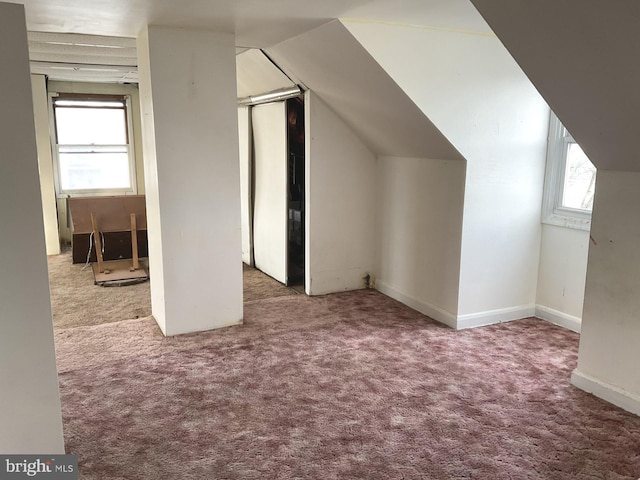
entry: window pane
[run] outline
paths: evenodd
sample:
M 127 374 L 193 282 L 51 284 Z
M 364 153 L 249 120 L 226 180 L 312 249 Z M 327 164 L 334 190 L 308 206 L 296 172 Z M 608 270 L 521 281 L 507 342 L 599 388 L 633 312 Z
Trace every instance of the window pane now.
M 596 169 L 578 144 L 569 142 L 568 146 L 563 194 L 562 205 L 564 207 L 588 211 L 592 210 L 596 176 Z
M 62 190 L 112 189 L 127 189 L 131 188 L 130 181 L 129 158 L 125 147 L 123 152 L 85 153 L 59 153 L 59 159 L 61 186 Z
M 125 110 L 121 109 L 95 108 L 63 108 L 57 107 L 55 110 L 58 144 L 75 144 L 120 145 L 127 144 Z

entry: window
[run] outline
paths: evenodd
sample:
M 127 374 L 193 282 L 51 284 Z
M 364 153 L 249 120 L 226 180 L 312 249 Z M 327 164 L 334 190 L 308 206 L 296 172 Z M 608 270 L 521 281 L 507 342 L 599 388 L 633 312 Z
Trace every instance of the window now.
M 543 207 L 543 216 L 542 221 L 546 223 L 580 229 L 589 230 L 590 226 L 596 178 L 596 168 L 570 134 L 553 113 L 551 113 L 550 121 Z
M 54 139 L 54 151 L 56 155 L 57 185 L 59 194 L 112 194 L 135 193 L 135 165 L 131 140 L 129 112 L 129 96 L 87 95 L 58 94 L 53 96 L 51 100 L 55 126 Z

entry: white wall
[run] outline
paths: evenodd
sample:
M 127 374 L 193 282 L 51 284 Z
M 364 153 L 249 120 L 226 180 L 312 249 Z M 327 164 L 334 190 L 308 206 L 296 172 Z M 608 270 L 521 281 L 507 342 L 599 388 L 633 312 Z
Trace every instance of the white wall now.
M 305 156 L 306 186 L 306 290 L 308 295 L 317 295 L 344 290 L 364 288 L 364 274 L 373 272 L 375 260 L 376 157 L 340 118 L 312 91 L 307 91 L 305 98 L 306 152 Z
M 49 113 L 46 80 L 45 75 L 31 75 L 32 88 L 38 157 L 38 162 L 46 243 L 46 250 L 48 255 L 56 255 L 60 253 L 60 242 L 58 228 L 53 164 L 49 126 Z
M 594 240 L 590 246 L 578 365 L 573 377 L 575 384 L 635 413 L 640 415 L 640 314 L 640 247 L 640 218 L 637 207 L 640 203 L 640 173 L 599 170 L 592 218 L 591 235 Z
M 455 328 L 458 308 L 458 289 L 460 266 L 462 219 L 465 175 L 465 162 L 453 160 L 438 160 L 414 158 L 380 157 L 378 161 L 378 183 L 377 194 L 378 226 L 377 273 L 376 286 L 379 290 L 401 301 L 439 321 Z
M 250 109 L 248 106 L 238 106 L 238 113 L 239 158 L 240 172 L 241 218 L 242 252 L 242 258 L 243 262 L 250 266 L 253 266 L 253 228 L 252 224 L 253 216 L 252 212 L 253 208 L 252 193 L 252 152 L 253 146 Z
M 575 385 L 640 415 L 640 377 L 637 370 L 640 363 L 639 281 L 640 261 L 638 246 L 640 223 L 637 210 L 640 181 L 640 163 L 637 152 L 640 63 L 632 61 L 640 47 L 640 38 L 637 34 L 637 20 L 640 15 L 640 4 L 636 2 L 605 2 L 573 0 L 563 1 L 514 2 L 507 0 L 472 0 L 542 93 L 558 116 L 599 170 L 592 219 L 586 283 L 578 367 L 571 379 Z
M 538 286 L 536 300 L 536 316 L 571 329 L 575 331 L 580 331 L 580 325 L 582 316 L 589 244 L 589 232 L 581 230 L 559 226 L 543 224 L 541 248 L 538 277 Z
M 150 278 L 150 292 L 153 316 L 166 335 L 167 329 L 164 311 L 165 307 L 164 293 L 165 289 L 164 275 L 159 272 L 164 272 L 164 260 L 162 246 L 162 225 L 159 204 L 160 204 L 156 141 L 153 89 L 151 84 L 150 63 L 150 48 L 147 30 L 143 30 L 137 38 L 137 48 L 140 85 L 140 101 L 142 120 L 143 157 L 145 174 L 146 207 L 149 263 L 150 271 L 154 273 Z
M 243 314 L 240 215 L 240 189 L 234 35 L 209 31 L 150 26 L 139 35 L 138 44 L 141 106 L 143 114 L 144 154 L 151 282 L 152 312 L 164 333 L 168 335 L 198 331 L 241 323 Z
M 541 229 L 540 215 L 549 109 L 527 78 L 497 39 L 489 34 L 361 22 L 344 22 L 349 30 L 404 90 L 467 160 L 458 313 L 458 328 L 524 317 L 534 313 Z M 407 44 L 411 46 L 413 55 L 406 55 Z
M 2 268 L 0 279 L 0 322 L 2 329 L 0 341 L 0 451 L 4 454 L 25 454 L 64 453 L 61 411 L 58 390 L 43 222 L 43 214 L 38 173 L 38 161 L 24 9 L 23 5 L 0 3 L 0 63 L 4 67 L 0 78 L 0 89 L 6 93 L 0 113 L 0 144 L 3 150 L 0 165 L 0 221 L 3 227 L 0 231 L 0 264 Z
M 544 166 L 544 157 L 536 158 L 535 152 L 523 148 L 518 156 L 480 153 L 480 158 L 468 161 L 463 228 L 458 328 L 533 316 L 535 307 L 541 234 L 540 214 Z M 509 136 L 508 131 L 503 139 L 496 139 L 497 144 Z M 532 124 L 532 133 L 537 127 Z
M 51 81 L 48 84 L 48 92 L 71 93 L 112 94 L 131 96 L 131 114 L 133 125 L 133 137 L 136 167 L 136 182 L 137 194 L 145 194 L 143 147 L 141 124 L 139 92 L 136 85 L 105 84 L 99 83 L 69 82 Z M 59 230 L 60 238 L 64 241 L 71 242 L 71 232 L 67 210 L 67 203 L 65 198 L 58 198 L 57 203 Z M 40 141 L 44 144 L 43 132 L 38 131 Z M 49 132 L 45 132 L 48 136 L 46 140 L 50 144 L 51 140 Z

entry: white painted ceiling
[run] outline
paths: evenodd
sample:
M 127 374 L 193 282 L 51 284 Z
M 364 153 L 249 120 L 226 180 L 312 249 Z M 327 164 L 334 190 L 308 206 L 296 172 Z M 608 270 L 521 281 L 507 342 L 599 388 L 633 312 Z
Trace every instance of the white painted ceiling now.
M 348 17 L 452 28 L 488 31 L 486 24 L 470 5 L 468 0 L 343 0 L 118 0 L 21 0 L 25 6 L 28 31 L 72 33 L 126 37 L 136 37 L 143 27 L 149 24 L 196 28 L 204 28 L 236 33 L 237 45 L 263 48 L 285 40 L 335 18 Z
M 33 72 L 47 74 L 51 78 L 63 80 L 133 82 L 137 81 L 135 54 L 135 37 L 148 24 L 193 28 L 202 28 L 235 33 L 237 47 L 266 48 L 303 33 L 336 18 L 360 19 L 364 21 L 380 21 L 460 30 L 491 31 L 469 0 L 317 0 L 59 0 L 21 0 L 25 7 Z
M 54 33 L 28 32 L 28 37 L 31 66 L 31 72 L 35 74 L 43 74 L 54 80 L 73 81 L 91 81 L 125 83 L 130 82 L 137 82 L 137 65 L 136 42 L 133 38 L 99 36 L 93 35 Z

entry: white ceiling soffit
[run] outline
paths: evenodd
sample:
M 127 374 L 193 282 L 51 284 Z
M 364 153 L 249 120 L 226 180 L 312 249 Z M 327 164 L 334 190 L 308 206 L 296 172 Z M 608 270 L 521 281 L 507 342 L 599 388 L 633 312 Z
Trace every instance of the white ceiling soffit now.
M 33 32 L 28 32 L 28 40 L 32 73 L 47 75 L 51 80 L 89 82 L 126 83 L 138 83 L 137 65 L 136 42 L 135 38 L 112 37 L 76 34 Z
M 280 65 L 287 74 L 302 81 L 333 109 L 366 143 L 376 153 L 383 155 L 450 160 L 463 160 L 462 156 L 397 84 L 339 21 L 334 21 L 268 49 L 267 53 Z
M 273 64 L 261 50 L 257 49 L 250 49 L 236 55 L 236 61 L 238 98 L 246 98 L 270 92 L 292 88 L 296 86 L 278 67 Z
M 513 2 L 509 0 L 472 0 L 474 4 L 493 28 L 501 41 L 562 122 L 598 169 L 636 172 L 640 170 L 638 159 L 638 133 L 640 129 L 640 63 L 637 56 L 640 51 L 640 2 L 610 2 L 575 0 L 538 0 L 534 2 Z
M 491 29 L 468 0 L 398 0 L 391 2 L 387 0 L 371 0 L 365 4 L 352 8 L 340 18 L 364 21 L 368 20 L 399 25 L 423 26 L 441 30 L 446 30 L 459 32 L 492 33 Z

